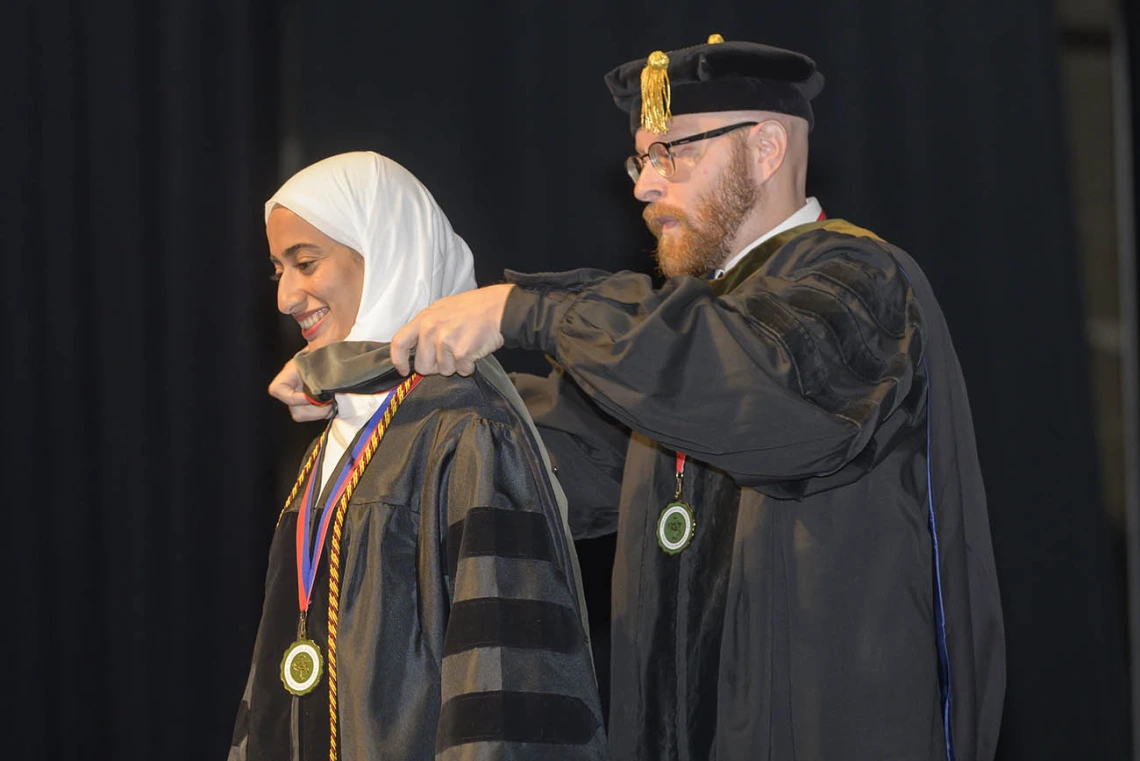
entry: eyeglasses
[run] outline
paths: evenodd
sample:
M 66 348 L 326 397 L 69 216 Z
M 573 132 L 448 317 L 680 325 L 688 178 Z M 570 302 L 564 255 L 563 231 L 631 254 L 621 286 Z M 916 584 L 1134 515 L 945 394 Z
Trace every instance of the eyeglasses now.
M 758 124 L 754 121 L 748 121 L 726 126 L 669 142 L 655 142 L 650 144 L 645 154 L 629 156 L 625 162 L 625 168 L 633 182 L 637 184 L 644 167 L 647 160 L 661 176 L 668 179 L 674 175 L 676 168 L 672 148 L 678 146 L 698 141 L 714 138 L 739 129 Z

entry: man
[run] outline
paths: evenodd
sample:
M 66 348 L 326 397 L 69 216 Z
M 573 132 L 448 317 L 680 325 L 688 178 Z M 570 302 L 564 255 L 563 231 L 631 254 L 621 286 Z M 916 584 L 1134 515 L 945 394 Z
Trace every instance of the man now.
M 824 83 L 812 60 L 798 53 L 712 36 L 710 43 L 626 63 L 606 76 L 616 104 L 630 114 L 636 152 L 627 163 L 667 281 L 657 290 L 645 275 L 584 270 L 543 276 L 508 273 L 508 282 L 435 302 L 392 338 L 395 366 L 424 373 L 471 373 L 474 361 L 502 346 L 542 350 L 557 364 L 549 379 L 516 378 L 566 487 L 575 534 L 618 533 L 613 582 L 610 742 L 618 759 L 992 759 L 1005 687 L 1003 630 L 984 493 L 963 379 L 943 315 L 915 260 L 873 233 L 826 216 L 805 188 L 812 106 Z M 270 391 L 305 416 L 287 367 Z

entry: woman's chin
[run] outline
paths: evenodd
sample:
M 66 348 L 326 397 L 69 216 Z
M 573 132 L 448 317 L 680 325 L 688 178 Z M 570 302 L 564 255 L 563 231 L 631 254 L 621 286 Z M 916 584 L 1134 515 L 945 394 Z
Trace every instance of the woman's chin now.
M 312 351 L 336 342 L 345 340 L 346 335 L 342 335 L 332 334 L 331 331 L 322 331 L 322 333 L 307 341 L 306 349 Z
M 307 342 L 306 349 L 310 352 L 321 348 L 333 342 L 325 337 L 317 337 L 312 340 Z

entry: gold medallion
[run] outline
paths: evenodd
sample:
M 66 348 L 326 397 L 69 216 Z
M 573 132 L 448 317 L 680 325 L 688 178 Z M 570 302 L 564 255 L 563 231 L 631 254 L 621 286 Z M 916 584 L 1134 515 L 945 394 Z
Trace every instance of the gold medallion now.
M 280 677 L 287 691 L 295 695 L 304 695 L 312 691 L 319 682 L 322 671 L 323 660 L 318 646 L 312 640 L 300 639 L 288 646 L 282 659 Z

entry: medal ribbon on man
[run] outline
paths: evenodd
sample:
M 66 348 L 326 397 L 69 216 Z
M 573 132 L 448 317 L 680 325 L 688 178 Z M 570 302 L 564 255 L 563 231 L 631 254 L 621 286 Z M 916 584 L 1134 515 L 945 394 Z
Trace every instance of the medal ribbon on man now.
M 667 504 L 658 517 L 656 532 L 658 544 L 663 551 L 670 555 L 679 553 L 689 546 L 695 530 L 695 518 L 691 506 L 683 500 L 683 482 L 686 457 L 685 453 L 677 452 L 675 469 L 676 479 L 676 487 L 673 501 Z

